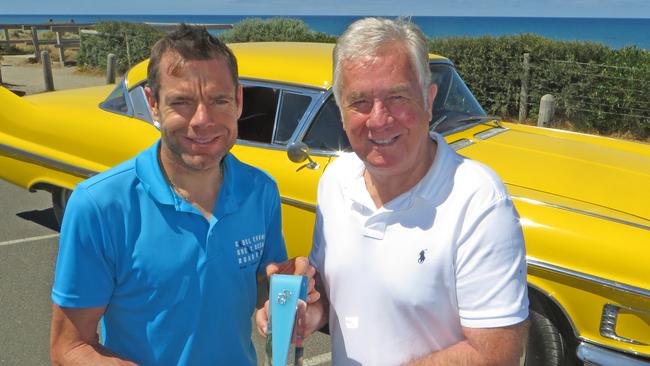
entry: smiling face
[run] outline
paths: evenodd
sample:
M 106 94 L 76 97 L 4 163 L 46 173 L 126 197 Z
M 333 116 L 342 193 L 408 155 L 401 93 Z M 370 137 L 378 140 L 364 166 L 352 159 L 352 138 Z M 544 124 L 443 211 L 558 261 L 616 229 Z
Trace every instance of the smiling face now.
M 416 73 L 405 47 L 390 44 L 382 47 L 372 56 L 364 56 L 343 61 L 341 71 L 341 97 L 339 102 L 345 130 L 354 151 L 364 161 L 367 171 L 374 176 L 395 176 L 412 174 L 428 168 L 422 166 L 423 162 L 430 162 L 432 143 L 428 135 L 428 124 L 431 118 L 431 105 L 436 93 L 436 85 L 431 86 L 425 101 Z
M 242 88 L 234 84 L 228 66 L 222 57 L 206 60 L 186 60 L 179 64 L 179 57 L 172 53 L 165 53 L 160 62 L 160 86 L 158 100 L 154 98 L 149 89 L 147 93 L 154 117 L 160 123 L 162 136 L 161 155 L 162 159 L 172 159 L 176 165 L 191 171 L 204 171 L 217 168 L 222 159 L 234 144 L 237 137 L 237 122 L 242 110 Z

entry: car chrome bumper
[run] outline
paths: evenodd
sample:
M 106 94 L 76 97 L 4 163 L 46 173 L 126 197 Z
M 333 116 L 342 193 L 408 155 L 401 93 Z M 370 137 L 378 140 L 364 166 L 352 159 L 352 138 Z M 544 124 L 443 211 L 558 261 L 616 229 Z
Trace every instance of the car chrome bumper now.
M 624 355 L 620 353 L 602 348 L 582 342 L 577 349 L 577 355 L 580 360 L 584 361 L 586 365 L 613 366 L 650 366 L 650 360 L 643 360 Z

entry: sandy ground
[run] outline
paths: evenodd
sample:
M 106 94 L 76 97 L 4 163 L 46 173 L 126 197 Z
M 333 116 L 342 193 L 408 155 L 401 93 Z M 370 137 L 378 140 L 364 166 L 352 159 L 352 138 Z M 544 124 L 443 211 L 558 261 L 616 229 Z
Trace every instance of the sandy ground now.
M 21 91 L 30 94 L 45 92 L 44 72 L 41 64 L 32 64 L 28 62 L 29 56 L 22 56 L 4 56 L 0 63 L 0 70 L 3 86 L 13 90 Z M 101 85 L 106 84 L 105 76 L 88 74 L 79 72 L 75 66 L 62 66 L 57 61 L 52 64 L 52 71 L 55 90 L 59 90 Z

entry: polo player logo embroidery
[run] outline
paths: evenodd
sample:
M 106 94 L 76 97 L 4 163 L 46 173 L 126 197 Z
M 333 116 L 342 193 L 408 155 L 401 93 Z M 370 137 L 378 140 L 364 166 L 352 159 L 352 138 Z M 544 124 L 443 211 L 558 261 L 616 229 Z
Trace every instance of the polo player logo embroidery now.
M 425 253 L 427 252 L 426 248 L 425 250 L 421 250 L 419 253 L 418 263 L 421 264 L 426 260 Z

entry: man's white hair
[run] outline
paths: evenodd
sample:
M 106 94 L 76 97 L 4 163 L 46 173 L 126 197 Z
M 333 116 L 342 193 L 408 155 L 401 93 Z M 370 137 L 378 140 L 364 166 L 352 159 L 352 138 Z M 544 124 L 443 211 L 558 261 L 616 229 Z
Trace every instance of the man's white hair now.
M 391 19 L 370 17 L 358 20 L 352 23 L 338 39 L 333 52 L 333 90 L 336 101 L 340 106 L 342 84 L 341 75 L 343 63 L 360 57 L 375 56 L 381 47 L 391 45 L 400 45 L 406 47 L 411 62 L 415 70 L 422 92 L 425 104 L 427 100 L 428 88 L 431 82 L 431 74 L 429 66 L 428 48 L 426 38 L 418 27 L 407 19 L 403 18 Z

